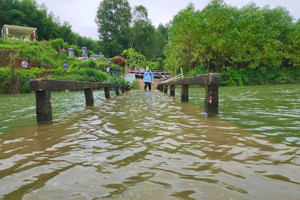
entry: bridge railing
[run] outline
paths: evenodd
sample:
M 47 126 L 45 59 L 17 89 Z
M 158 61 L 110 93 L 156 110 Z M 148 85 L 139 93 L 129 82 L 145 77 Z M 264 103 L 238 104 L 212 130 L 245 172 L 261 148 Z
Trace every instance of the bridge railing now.
M 170 94 L 171 96 L 175 96 L 175 86 L 177 85 L 181 85 L 181 101 L 183 102 L 187 102 L 188 100 L 188 89 L 190 85 L 204 85 L 206 94 L 205 93 L 204 109 L 207 114 L 208 117 L 213 117 L 217 115 L 218 113 L 219 98 L 218 97 L 218 90 L 219 84 L 220 74 L 216 73 L 208 73 L 210 74 L 206 74 L 188 78 L 183 79 L 171 82 L 162 83 L 158 83 L 157 88 L 158 90 L 163 91 L 166 93 L 168 92 L 168 88 L 170 85 Z
M 35 92 L 36 100 L 36 109 L 37 123 L 50 123 L 52 120 L 52 109 L 50 100 L 51 96 L 51 91 L 60 91 L 71 90 L 75 91 L 84 90 L 86 106 L 90 106 L 94 105 L 93 90 L 97 90 L 104 89 L 105 96 L 106 100 L 110 98 L 110 88 L 115 88 L 116 95 L 119 95 L 119 87 L 123 92 L 130 90 L 130 85 L 113 84 L 103 83 L 90 82 L 72 81 L 52 80 L 38 79 L 33 79 L 35 80 L 30 80 L 29 85 L 30 90 Z

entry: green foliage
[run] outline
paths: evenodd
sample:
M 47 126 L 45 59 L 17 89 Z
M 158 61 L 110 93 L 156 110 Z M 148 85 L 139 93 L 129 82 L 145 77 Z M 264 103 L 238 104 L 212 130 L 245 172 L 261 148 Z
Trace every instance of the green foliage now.
M 118 78 L 117 78 L 114 76 L 109 76 L 108 80 L 105 82 L 112 84 L 129 84 L 129 82 L 128 82 L 124 79 L 120 77 Z
M 228 70 L 221 72 L 221 76 L 220 85 L 225 86 L 234 86 L 251 85 L 274 84 L 298 83 L 300 82 L 299 78 L 300 73 L 300 69 L 291 69 L 283 68 L 279 70 L 273 69 L 266 70 L 268 69 L 261 70 L 251 69 L 249 68 L 237 70 L 233 68 L 229 68 Z
M 97 63 L 97 67 L 99 70 L 106 71 L 107 65 L 108 67 L 109 62 L 108 62 L 104 59 L 99 59 L 95 62 Z
M 29 81 L 36 78 L 36 74 L 34 72 L 27 70 L 15 70 L 17 76 L 19 77 L 21 88 L 20 92 L 23 93 L 30 93 L 29 85 Z
M 108 77 L 107 73 L 96 69 L 90 68 L 81 68 L 77 73 L 86 77 L 89 77 L 87 81 L 96 82 L 104 82 Z
M 146 61 L 146 60 L 145 56 L 139 53 L 132 48 L 128 49 L 127 49 L 123 51 L 123 54 L 126 58 L 126 60 L 130 67 L 136 67 L 145 65 Z
M 205 69 L 205 66 L 201 64 L 202 65 L 200 65 L 197 67 L 193 69 L 192 69 L 190 73 L 185 74 L 185 77 L 190 77 L 197 76 L 202 74 L 206 74 L 207 73 Z
M 242 76 L 241 72 L 239 71 L 233 70 L 229 70 L 231 71 L 226 71 L 221 74 L 220 84 L 224 86 L 241 86 L 243 85 Z
M 139 85 L 135 80 L 132 85 L 131 89 L 135 90 L 139 89 Z
M 240 75 L 234 72 L 244 69 L 249 69 L 251 75 L 253 70 L 259 71 L 257 83 L 260 84 L 266 81 L 261 81 L 259 74 L 267 78 L 264 74 L 264 71 L 278 70 L 282 68 L 296 68 L 299 64 L 299 51 L 300 47 L 299 38 L 300 22 L 294 23 L 288 11 L 283 8 L 279 7 L 272 9 L 267 6 L 261 9 L 252 3 L 240 9 L 227 5 L 221 0 L 212 0 L 204 9 L 197 11 L 191 3 L 186 9 L 179 12 L 174 18 L 169 28 L 168 41 L 165 51 L 166 58 L 166 64 L 169 69 L 176 69 L 183 67 L 185 72 L 191 72 L 194 68 L 200 64 L 204 65 L 207 71 L 220 72 L 224 74 L 223 84 L 232 85 L 242 85 Z M 231 78 L 225 78 L 231 76 Z
M 51 47 L 54 48 L 58 53 L 60 49 L 64 48 L 64 40 L 60 38 L 56 38 L 58 39 L 51 40 L 50 43 Z

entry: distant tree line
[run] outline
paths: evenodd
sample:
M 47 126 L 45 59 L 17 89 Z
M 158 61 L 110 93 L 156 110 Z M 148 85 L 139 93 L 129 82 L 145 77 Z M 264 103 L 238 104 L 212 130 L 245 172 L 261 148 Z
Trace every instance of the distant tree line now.
M 34 0 L 0 0 L 0 28 L 2 28 L 4 24 L 24 26 L 33 27 L 37 27 L 38 39 L 39 41 L 46 40 L 50 40 L 60 38 L 67 42 L 71 45 L 76 45 L 80 47 L 86 47 L 90 50 L 98 54 L 100 50 L 99 44 L 95 41 L 90 38 L 80 36 L 72 31 L 71 26 L 68 22 L 61 23 L 58 17 L 56 18 L 52 12 L 48 13 L 47 8 L 45 4 L 40 5 Z
M 159 59 L 164 58 L 163 50 L 167 42 L 168 35 L 167 34 L 167 27 L 161 24 L 157 28 L 153 25 L 148 17 L 148 10 L 143 6 L 137 6 L 132 9 L 127 0 L 102 0 L 98 8 L 97 15 L 95 20 L 98 26 L 98 30 L 100 37 L 100 45 L 103 52 L 107 57 L 111 57 L 122 54 L 123 50 L 132 49 L 145 56 L 147 60 L 152 61 Z
M 169 27 L 168 34 L 168 42 L 165 49 L 166 63 L 169 69 L 183 67 L 186 72 L 190 72 L 193 70 L 201 70 L 218 72 L 234 70 L 237 71 L 244 69 L 254 70 L 266 73 L 270 70 L 275 70 L 279 71 L 285 68 L 300 68 L 300 20 L 295 21 L 285 8 L 279 7 L 272 9 L 268 6 L 261 8 L 252 3 L 240 9 L 225 4 L 223 0 L 213 0 L 202 10 L 195 10 L 192 3 L 185 9 L 179 12 L 174 18 Z

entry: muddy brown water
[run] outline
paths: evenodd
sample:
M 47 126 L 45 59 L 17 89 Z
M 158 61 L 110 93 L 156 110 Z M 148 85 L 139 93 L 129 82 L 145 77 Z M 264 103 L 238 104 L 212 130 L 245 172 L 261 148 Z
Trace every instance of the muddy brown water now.
M 300 199 L 300 152 L 299 148 L 275 141 L 259 133 L 247 130 L 230 122 L 218 118 L 208 119 L 202 114 L 203 110 L 191 103 L 181 103 L 178 99 L 157 91 L 148 92 L 140 91 L 130 91 L 130 92 L 99 102 L 94 106 L 56 116 L 52 125 L 29 126 L 18 129 L 8 134 L 3 134 L 0 138 L 0 199 L 77 199 L 220 199 Z

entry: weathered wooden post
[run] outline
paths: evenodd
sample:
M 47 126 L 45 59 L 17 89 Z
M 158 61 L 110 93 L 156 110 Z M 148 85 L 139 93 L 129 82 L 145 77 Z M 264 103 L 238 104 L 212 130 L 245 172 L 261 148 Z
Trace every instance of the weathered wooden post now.
M 106 99 L 110 99 L 110 88 L 108 87 L 104 87 L 105 97 Z
M 168 85 L 165 85 L 164 88 L 164 93 L 167 93 L 168 91 Z
M 206 93 L 205 98 L 205 112 L 206 112 L 208 117 L 215 117 L 218 113 L 218 104 L 219 102 L 218 95 L 219 79 L 220 75 L 218 74 L 208 74 L 208 77 L 207 82 L 205 85 L 205 89 Z
M 188 102 L 188 85 L 183 84 L 181 90 L 181 101 L 184 102 Z
M 84 89 L 84 90 L 86 105 L 86 106 L 90 106 L 94 105 L 94 104 L 93 89 L 92 88 L 88 88 Z
M 122 94 L 123 93 L 125 93 L 125 86 L 121 87 Z
M 170 85 L 170 96 L 175 96 L 175 85 Z
M 117 95 L 119 95 L 119 87 L 115 87 L 116 96 Z
M 51 123 L 52 119 L 52 109 L 50 100 L 51 96 L 51 92 L 49 90 L 46 90 L 42 91 L 35 91 L 36 99 L 36 109 L 37 123 L 41 124 L 46 123 Z

